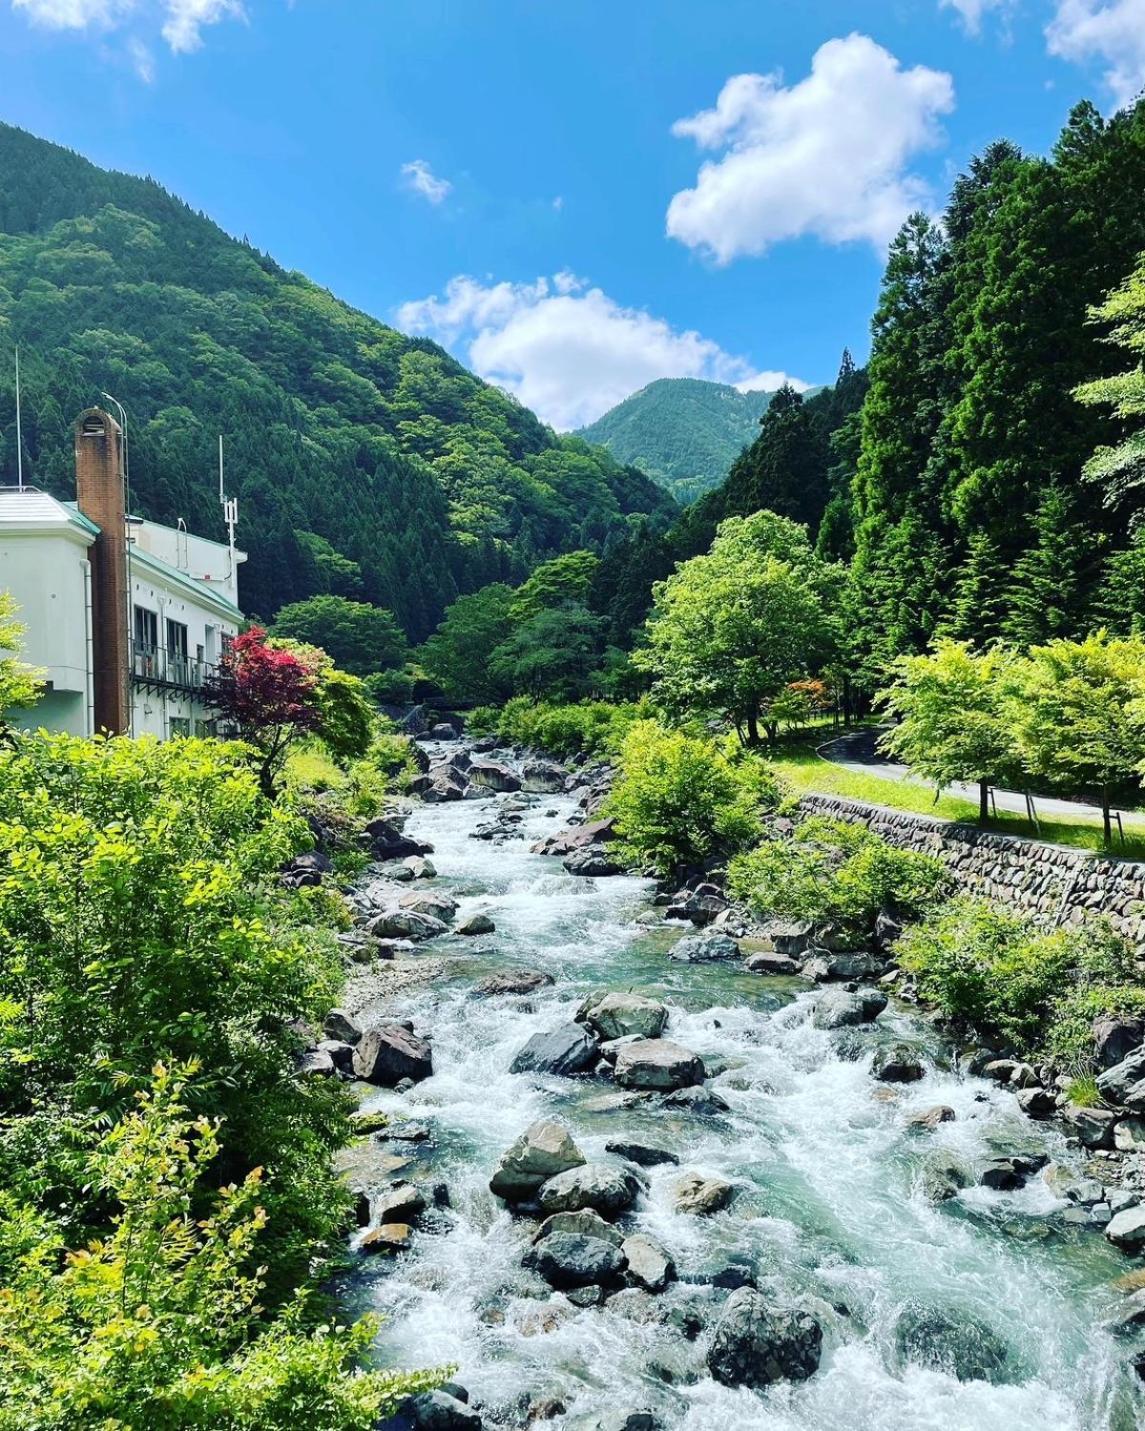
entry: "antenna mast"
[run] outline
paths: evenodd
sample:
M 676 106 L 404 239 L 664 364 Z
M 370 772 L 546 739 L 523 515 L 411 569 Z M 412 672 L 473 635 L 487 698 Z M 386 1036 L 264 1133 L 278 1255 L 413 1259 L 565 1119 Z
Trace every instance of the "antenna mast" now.
M 224 458 L 223 435 L 219 434 L 219 496 L 223 511 L 224 522 L 227 528 L 228 536 L 228 545 L 231 551 L 231 560 L 232 572 L 234 564 L 233 557 L 235 543 L 235 530 L 238 520 L 238 499 L 225 497 L 224 474 Z
M 19 346 L 16 344 L 15 354 L 16 426 L 17 452 L 17 487 L 19 491 L 23 491 L 22 437 L 20 363 Z

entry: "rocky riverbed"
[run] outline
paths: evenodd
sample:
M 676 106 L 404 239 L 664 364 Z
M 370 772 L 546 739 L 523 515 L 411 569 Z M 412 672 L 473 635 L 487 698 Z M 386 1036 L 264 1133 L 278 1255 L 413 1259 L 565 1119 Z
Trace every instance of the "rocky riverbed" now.
M 702 886 L 683 901 L 660 898 L 652 882 L 617 873 L 593 820 L 557 772 L 446 744 L 453 774 L 432 774 L 408 820 L 377 833 L 377 864 L 357 890 L 360 927 L 346 940 L 358 959 L 343 1011 L 316 1052 L 359 1082 L 365 1136 L 343 1160 L 361 1210 L 352 1271 L 337 1288 L 346 1310 L 384 1315 L 378 1355 L 392 1365 L 456 1364 L 455 1383 L 404 1418 L 405 1426 L 566 1428 L 570 1431 L 730 1431 L 747 1428 L 1121 1431 L 1145 1423 L 1145 1402 L 1134 1359 L 1145 1343 L 1145 1271 L 1104 1235 L 1111 1220 L 1135 1212 L 1137 1197 L 1117 1165 L 1052 1116 L 1027 1117 L 1015 1092 L 1039 1087 L 1036 1073 L 963 1059 L 885 977 L 884 956 L 809 948 L 804 930 L 751 930 Z

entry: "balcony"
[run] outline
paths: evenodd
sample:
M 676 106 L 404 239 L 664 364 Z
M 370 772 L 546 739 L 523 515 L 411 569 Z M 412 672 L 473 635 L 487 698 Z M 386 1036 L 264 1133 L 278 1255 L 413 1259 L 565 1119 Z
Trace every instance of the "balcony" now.
M 202 689 L 208 676 L 213 673 L 215 667 L 179 652 L 170 652 L 163 647 L 132 644 L 132 683 L 144 688 L 195 693 Z

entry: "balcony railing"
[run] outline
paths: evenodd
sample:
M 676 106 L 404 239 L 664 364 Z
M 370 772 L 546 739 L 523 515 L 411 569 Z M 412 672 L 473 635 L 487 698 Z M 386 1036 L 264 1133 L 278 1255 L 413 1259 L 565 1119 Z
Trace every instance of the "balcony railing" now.
M 200 691 L 215 667 L 206 662 L 192 658 L 180 652 L 170 652 L 166 648 L 146 646 L 133 642 L 132 657 L 132 677 L 135 684 L 193 692 Z

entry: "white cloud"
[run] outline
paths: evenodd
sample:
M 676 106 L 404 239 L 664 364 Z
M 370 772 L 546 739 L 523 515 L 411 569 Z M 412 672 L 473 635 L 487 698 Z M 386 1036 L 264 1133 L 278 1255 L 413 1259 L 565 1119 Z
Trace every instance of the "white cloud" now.
M 506 388 L 558 430 L 584 426 L 637 389 L 660 377 L 697 377 L 755 387 L 778 387 L 787 375 L 775 372 L 759 373 L 745 360 L 726 353 L 718 344 L 694 331 L 681 331 L 645 311 L 623 307 L 597 287 L 567 271 L 530 283 L 482 282 L 463 274 L 450 280 L 443 295 L 405 303 L 395 315 L 400 328 L 429 334 L 458 350 L 479 375 Z
M 427 161 L 419 159 L 401 165 L 401 174 L 405 178 L 408 187 L 434 205 L 440 204 L 452 190 L 453 186 L 451 182 L 434 174 Z
M 807 391 L 812 385 L 781 370 L 763 370 L 746 379 L 737 382 L 733 385 L 742 393 L 761 391 L 772 392 L 787 384 L 799 392 Z
M 246 19 L 242 0 L 12 0 L 12 9 L 24 12 L 33 23 L 54 29 L 84 30 L 89 28 L 114 29 L 131 22 L 136 28 L 130 39 L 129 48 L 137 73 L 149 84 L 154 77 L 154 67 L 149 50 L 137 30 L 153 30 L 157 23 L 163 38 L 174 53 L 190 53 L 202 47 L 202 29 L 228 19 Z
M 1004 17 L 1013 10 L 1016 0 L 939 0 L 940 8 L 953 9 L 958 12 L 964 27 L 969 34 L 976 35 L 981 33 L 984 17 L 988 12 L 997 11 Z
M 1131 103 L 1145 88 L 1145 0 L 1058 0 L 1056 12 L 1045 32 L 1050 53 L 1066 60 L 1084 62 L 1096 59 L 1108 65 L 1103 77 L 1119 107 Z
M 809 76 L 787 88 L 779 75 L 740 74 L 727 79 L 713 108 L 676 122 L 673 134 L 694 139 L 700 148 L 724 150 L 720 158 L 702 164 L 695 187 L 674 194 L 667 212 L 667 234 L 726 263 L 739 256 L 760 254 L 774 243 L 810 234 L 832 244 L 861 240 L 884 246 L 910 211 L 931 202 L 929 185 L 906 167 L 913 153 L 938 145 L 943 134 L 936 120 L 955 106 L 951 75 L 921 66 L 905 71 L 894 56 L 866 36 L 854 34 L 826 42 L 814 55 Z

